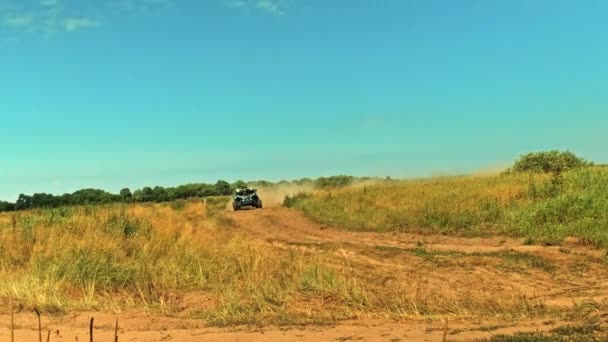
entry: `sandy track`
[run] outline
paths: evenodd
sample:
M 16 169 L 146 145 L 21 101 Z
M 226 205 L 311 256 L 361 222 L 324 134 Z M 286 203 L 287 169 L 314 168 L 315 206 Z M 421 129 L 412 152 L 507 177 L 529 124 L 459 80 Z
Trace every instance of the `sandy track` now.
M 470 238 L 449 236 L 434 234 L 427 235 L 404 233 L 353 232 L 337 229 L 313 222 L 300 213 L 294 210 L 275 206 L 259 210 L 244 210 L 236 212 L 229 211 L 227 215 L 233 219 L 242 230 L 259 239 L 270 241 L 280 241 L 292 243 L 336 243 L 372 246 L 386 246 L 404 248 L 414 248 L 424 244 L 426 249 L 442 251 L 456 251 L 466 253 L 476 253 L 510 251 L 526 253 L 538 253 L 555 260 L 567 259 L 567 256 L 560 252 L 560 247 L 554 246 L 523 245 L 523 239 L 518 239 L 501 237 L 479 238 Z M 598 258 L 603 256 L 603 251 L 579 246 L 574 240 L 566 241 L 563 247 L 567 247 L 577 254 Z
M 560 246 L 525 246 L 522 239 L 500 237 L 472 238 L 448 236 L 434 234 L 428 235 L 404 233 L 349 232 L 313 222 L 297 211 L 280 207 L 271 207 L 261 210 L 247 210 L 227 213 L 242 231 L 255 238 L 288 248 L 300 248 L 304 245 L 313 246 L 327 244 L 339 245 L 339 253 L 352 260 L 383 270 L 387 273 L 398 271 L 412 278 L 422 277 L 426 287 L 456 298 L 465 294 L 458 289 L 466 288 L 466 295 L 488 293 L 507 296 L 514 291 L 524 294 L 528 298 L 541 300 L 547 305 L 558 307 L 572 307 L 575 302 L 604 302 L 608 297 L 608 270 L 601 261 L 605 252 L 578 244 L 574 239 L 567 240 Z M 454 269 L 438 269 L 413 260 L 390 261 L 379 255 L 373 255 L 373 247 L 388 247 L 411 249 L 423 246 L 426 251 L 454 251 L 473 256 L 476 264 Z M 528 269 L 525 273 L 500 271 L 491 263 L 484 263 L 484 253 L 511 252 L 535 255 L 558 267 L 554 273 L 548 273 L 542 270 Z M 362 247 L 372 251 L 371 255 L 359 253 Z
M 260 341 L 299 341 L 304 342 L 339 341 L 442 341 L 445 324 L 439 321 L 430 322 L 412 321 L 401 322 L 377 320 L 346 322 L 336 326 L 318 327 L 303 327 L 288 329 L 268 328 L 204 328 L 202 321 L 141 316 L 140 312 L 132 314 L 121 314 L 119 324 L 119 341 L 222 341 L 237 342 Z M 78 315 L 59 317 L 43 317 L 43 341 L 51 330 L 50 341 L 89 341 L 88 323 L 91 317 L 95 317 L 94 337 L 96 341 L 109 341 L 113 339 L 116 316 L 107 314 L 93 313 L 83 313 Z M 20 313 L 15 316 L 16 329 L 15 334 L 15 341 L 38 341 L 37 324 L 33 313 Z M 490 336 L 490 332 L 481 332 L 476 325 L 460 321 L 448 322 L 450 331 L 459 330 L 459 334 L 450 337 L 449 341 L 463 341 Z M 492 331 L 492 333 L 512 333 L 516 331 L 546 331 L 556 326 L 532 321 L 518 322 L 518 327 L 506 326 Z M 10 331 L 7 324 L 3 324 L 0 333 L 0 341 L 10 341 Z M 10 323 L 10 316 L 2 313 L 0 321 Z
M 377 255 L 360 254 L 361 249 L 373 250 L 378 246 L 413 248 L 423 245 L 426 250 L 455 251 L 466 253 L 512 251 L 536 254 L 559 265 L 564 265 L 602 256 L 602 252 L 569 242 L 567 247 L 572 251 L 571 255 L 562 253 L 558 247 L 524 246 L 520 239 L 490 238 L 470 238 L 402 233 L 360 233 L 344 231 L 312 222 L 297 211 L 276 206 L 259 210 L 227 211 L 226 215 L 233 220 L 239 231 L 258 240 L 283 248 L 314 248 L 315 244 L 338 244 L 340 253 L 356 262 L 389 274 L 397 270 L 412 280 L 424 273 L 423 283 L 447 295 L 462 296 L 461 289 L 499 295 L 511 292 L 515 289 L 543 299 L 547 304 L 557 306 L 571 306 L 574 300 L 598 300 L 608 298 L 608 273 L 603 264 L 595 263 L 587 267 L 584 273 L 571 275 L 566 271 L 548 274 L 538 270 L 524 274 L 497 271 L 490 263 L 446 271 L 428 268 L 419 262 L 389 260 Z M 120 314 L 119 341 L 388 341 L 442 341 L 444 324 L 441 320 L 362 320 L 323 327 L 314 326 L 291 328 L 209 328 L 200 320 L 148 316 L 139 312 Z M 51 341 L 89 341 L 88 326 L 90 317 L 95 317 L 95 336 L 97 341 L 112 340 L 116 315 L 100 313 L 81 313 L 73 315 L 43 318 L 44 341 L 47 331 L 51 331 Z M 534 320 L 483 322 L 461 320 L 449 322 L 449 341 L 466 341 L 502 333 L 545 331 L 570 322 L 562 322 L 558 319 Z M 16 315 L 16 341 L 36 341 L 38 337 L 35 314 L 24 311 Z M 9 314 L 0 314 L 0 341 L 10 341 Z

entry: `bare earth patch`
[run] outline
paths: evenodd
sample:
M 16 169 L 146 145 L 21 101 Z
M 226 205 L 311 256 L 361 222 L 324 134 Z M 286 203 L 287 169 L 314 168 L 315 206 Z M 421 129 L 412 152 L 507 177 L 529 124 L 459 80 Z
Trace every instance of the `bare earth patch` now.
M 249 326 L 222 328 L 209 327 L 205 319 L 193 319 L 198 313 L 217 306 L 216 299 L 204 293 L 182 293 L 168 299 L 179 309 L 174 318 L 138 312 L 104 313 L 89 312 L 60 316 L 43 316 L 43 337 L 50 331 L 51 341 L 87 341 L 89 320 L 94 316 L 96 340 L 111 340 L 114 334 L 114 324 L 118 316 L 120 341 L 394 341 L 441 341 L 446 330 L 444 320 L 448 320 L 447 336 L 449 341 L 464 341 L 517 332 L 547 332 L 558 327 L 593 319 L 604 324 L 607 311 L 605 301 L 608 296 L 608 269 L 603 262 L 603 252 L 569 241 L 561 247 L 526 246 L 521 239 L 497 237 L 485 238 L 470 238 L 404 233 L 359 233 L 340 230 L 312 222 L 297 211 L 274 206 L 261 210 L 228 211 L 224 214 L 232 229 L 262 243 L 283 249 L 294 249 L 321 256 L 337 264 L 348 265 L 350 271 L 388 297 L 393 293 L 405 294 L 418 306 L 402 314 L 383 314 L 360 315 L 355 319 L 336 323 L 279 327 Z M 23 308 L 15 317 L 15 341 L 31 341 L 38 339 L 37 322 L 34 314 Z M 10 315 L 5 311 L 1 316 L 0 340 L 10 340 Z M 295 302 L 294 311 L 319 310 L 332 303 Z M 485 308 L 483 314 L 477 311 L 481 307 Z
M 398 322 L 391 320 L 362 320 L 345 322 L 335 326 L 308 326 L 288 328 L 254 328 L 250 327 L 218 328 L 204 327 L 204 323 L 199 320 L 192 320 L 165 318 L 143 315 L 139 313 L 124 313 L 119 316 L 119 341 L 301 341 L 305 342 L 330 341 L 441 341 L 444 333 L 445 324 L 440 321 L 403 320 Z M 81 314 L 43 319 L 43 334 L 44 340 L 50 330 L 50 341 L 89 341 L 89 319 L 95 317 L 94 339 L 101 341 L 108 341 L 113 339 L 116 315 L 97 313 L 79 313 Z M 466 341 L 472 339 L 487 337 L 497 333 L 507 334 L 520 331 L 528 332 L 547 331 L 559 325 L 555 323 L 547 324 L 541 321 L 520 321 L 515 327 L 508 323 L 497 325 L 486 324 L 480 325 L 464 321 L 448 322 L 449 341 Z M 15 316 L 15 341 L 34 341 L 38 339 L 38 332 L 33 313 L 20 313 Z M 10 340 L 10 331 L 4 323 L 0 335 L 0 340 Z M 0 317 L 1 322 L 10 322 L 10 316 L 3 313 Z

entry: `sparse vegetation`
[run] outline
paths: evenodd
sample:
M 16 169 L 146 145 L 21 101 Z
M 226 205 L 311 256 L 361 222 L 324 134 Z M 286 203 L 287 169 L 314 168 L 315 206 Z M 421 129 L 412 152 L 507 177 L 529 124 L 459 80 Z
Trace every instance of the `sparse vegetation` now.
M 337 269 L 329 267 L 318 258 L 276 249 L 227 232 L 215 219 L 226 206 L 228 197 L 208 198 L 206 212 L 202 202 L 179 203 L 177 212 L 173 207 L 112 205 L 100 207 L 80 207 L 31 211 L 18 215 L 16 227 L 12 228 L 6 216 L 0 216 L 0 253 L 0 296 L 28 306 L 41 308 L 45 312 L 60 312 L 77 309 L 92 309 L 96 310 L 129 307 L 144 307 L 154 311 L 176 313 L 181 295 L 194 292 L 211 298 L 216 305 L 194 313 L 217 325 L 265 322 L 272 321 L 279 323 L 287 317 L 299 320 L 321 319 L 317 317 L 305 318 L 289 307 L 293 298 L 331 297 L 343 306 L 331 314 L 339 318 L 353 315 L 359 306 L 369 305 L 363 289 Z
M 444 297 L 432 292 L 422 291 L 414 294 L 400 286 L 385 286 L 387 280 L 381 270 L 370 272 L 365 265 L 346 257 L 335 259 L 336 248 L 328 248 L 324 254 L 305 249 L 284 249 L 259 241 L 252 240 L 236 232 L 231 218 L 225 215 L 228 197 L 216 197 L 201 201 L 189 200 L 172 205 L 150 204 L 92 206 L 27 211 L 18 213 L 14 228 L 11 222 L 12 214 L 0 214 L 0 245 L 13 247 L 0 249 L 0 297 L 28 307 L 38 307 L 45 313 L 60 313 L 72 310 L 103 310 L 137 308 L 159 313 L 206 319 L 206 323 L 220 326 L 247 324 L 325 324 L 344 319 L 362 317 L 396 317 L 450 315 L 483 317 L 488 316 L 542 315 L 545 309 L 536 302 L 509 293 L 507 298 L 496 299 L 491 296 L 461 297 Z M 532 257 L 495 254 L 466 255 L 459 253 L 427 251 L 419 248 L 405 252 L 430 265 L 442 265 L 442 260 L 473 258 L 496 258 L 509 264 L 509 258 L 522 267 L 540 267 Z M 181 303 L 187 295 L 208 298 L 209 305 L 194 304 L 184 312 Z M 373 251 L 363 251 L 373 257 L 378 254 Z
M 478 340 L 478 342 L 552 342 L 569 342 L 573 341 L 580 342 L 604 342 L 608 341 L 608 336 L 606 336 L 607 329 L 596 321 L 579 325 L 570 325 L 559 327 L 550 331 L 548 334 L 536 333 L 519 333 L 512 335 L 497 335 L 491 338 Z
M 539 243 L 545 245 L 558 245 L 565 237 L 572 236 L 586 243 L 604 247 L 608 245 L 608 173 L 605 168 L 580 168 L 557 174 L 513 173 L 483 177 L 470 176 L 432 179 L 428 180 L 382 182 L 364 187 L 351 187 L 329 191 L 317 190 L 313 196 L 298 196 L 285 199 L 288 206 L 297 208 L 316 221 L 333 226 L 355 231 L 391 231 L 433 233 L 446 233 L 464 236 L 480 236 L 500 234 L 526 238 L 526 244 Z
M 283 206 L 290 208 L 294 206 L 295 204 L 304 199 L 310 198 L 313 195 L 307 192 L 299 192 L 299 193 L 291 195 L 291 196 L 287 195 L 284 199 L 283 204 Z
M 129 308 L 171 316 L 201 319 L 214 326 L 330 324 L 340 320 L 360 318 L 427 318 L 492 319 L 483 331 L 492 331 L 519 318 L 581 319 L 606 308 L 606 303 L 577 304 L 572 298 L 574 307 L 552 307 L 520 283 L 541 284 L 546 291 L 582 272 L 604 271 L 605 261 L 601 256 L 592 260 L 574 247 L 553 247 L 552 257 L 529 251 L 536 248 L 505 248 L 515 241 L 504 236 L 490 249 L 436 248 L 428 233 L 469 237 L 508 235 L 522 238 L 517 244 L 559 246 L 565 237 L 575 236 L 585 245 L 608 247 L 608 169 L 597 167 L 578 167 L 558 172 L 509 172 L 493 176 L 468 176 L 406 181 L 367 179 L 364 183 L 347 176 L 301 181 L 315 186 L 283 198 L 283 206 L 297 209 L 320 224 L 316 225 L 291 209 L 271 208 L 255 217 L 227 210 L 230 196 L 187 197 L 164 203 L 140 202 L 142 194 L 150 193 L 164 201 L 173 197 L 159 187 L 137 193 L 122 189 L 119 201 L 93 206 L 87 199 L 78 205 L 0 213 L 0 299 L 29 308 L 37 307 L 45 314 L 81 310 L 117 311 Z M 542 334 L 497 335 L 487 341 L 598 341 L 596 325 L 570 325 Z M 328 225 L 354 231 L 423 233 L 406 242 L 380 240 L 377 244 L 346 241 L 317 240 Z M 302 220 L 300 229 L 314 229 L 310 241 L 289 239 L 278 233 L 276 242 L 243 228 L 257 218 L 265 218 L 270 229 L 289 235 L 291 220 Z M 286 222 L 272 215 L 272 209 L 289 214 Z M 233 185 L 218 181 L 217 188 L 227 193 Z M 84 197 L 104 193 L 80 192 Z M 453 327 L 452 333 L 464 332 Z M 393 234 L 374 234 L 383 237 Z

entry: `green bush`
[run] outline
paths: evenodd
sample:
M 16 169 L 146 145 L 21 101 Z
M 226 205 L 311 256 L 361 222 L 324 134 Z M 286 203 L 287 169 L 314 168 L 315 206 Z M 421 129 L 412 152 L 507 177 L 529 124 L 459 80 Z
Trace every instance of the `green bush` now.
M 571 152 L 567 151 L 562 152 L 554 150 L 553 151 L 541 152 L 535 152 L 522 155 L 515 163 L 513 167 L 510 171 L 515 172 L 551 173 L 561 173 L 561 172 L 581 167 L 593 165 L 593 164 L 580 157 L 577 156 Z
M 342 187 L 350 185 L 355 181 L 355 177 L 351 176 L 341 175 L 340 176 L 324 177 L 319 178 L 314 181 L 314 185 L 318 188 L 327 188 Z
M 312 195 L 306 192 L 300 192 L 296 194 L 294 194 L 291 196 L 287 195 L 284 199 L 283 204 L 284 207 L 290 208 L 300 201 L 311 197 Z
M 172 201 L 170 205 L 173 210 L 180 211 L 186 208 L 186 201 L 182 199 L 177 199 L 179 200 Z
M 534 201 L 524 205 L 510 208 L 504 227 L 505 231 L 518 235 L 522 235 L 543 241 L 559 240 L 567 236 L 573 236 L 599 246 L 608 246 L 608 236 L 607 232 L 608 220 L 608 170 L 587 168 L 567 172 L 561 175 L 557 186 L 555 179 L 550 179 L 543 184 L 531 186 L 528 196 Z

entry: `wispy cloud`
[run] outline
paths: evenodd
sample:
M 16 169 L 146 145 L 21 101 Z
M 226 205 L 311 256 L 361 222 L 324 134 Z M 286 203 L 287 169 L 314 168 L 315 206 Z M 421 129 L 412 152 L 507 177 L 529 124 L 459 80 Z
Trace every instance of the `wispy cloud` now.
M 50 7 L 58 5 L 58 0 L 41 0 L 40 3 L 41 6 L 46 7 Z
M 236 8 L 246 8 L 248 5 L 246 1 L 240 0 L 231 0 L 233 1 L 228 1 L 227 4 L 228 6 Z
M 181 2 L 177 0 L 98 0 L 94 1 L 70 0 L 0 0 L 0 34 L 7 36 L 20 37 L 21 35 L 40 34 L 46 37 L 51 37 L 63 33 L 74 33 L 94 29 L 110 22 L 113 17 L 133 13 L 161 14 L 166 8 Z M 290 0 L 213 0 L 223 2 L 230 7 L 250 12 L 261 12 L 273 15 L 281 15 L 285 13 Z
M 264 12 L 269 14 L 276 15 L 281 15 L 285 13 L 286 6 L 286 0 L 229 0 L 226 2 L 228 6 L 245 10 L 256 10 Z
M 282 8 L 283 2 L 278 0 L 259 0 L 256 5 L 260 9 L 269 13 L 273 14 L 277 14 L 279 15 L 284 13 Z
M 83 15 L 75 16 L 66 11 L 64 6 L 62 0 L 40 0 L 36 3 L 26 3 L 19 1 L 8 1 L 0 7 L 0 29 L 4 28 L 15 33 L 40 33 L 47 37 L 63 32 L 70 33 L 94 27 L 98 25 L 99 21 L 92 16 L 85 16 Z
M 34 17 L 29 14 L 16 14 L 14 15 L 8 15 L 4 16 L 3 21 L 5 25 L 10 27 L 24 29 L 31 28 L 34 22 Z
M 105 4 L 107 7 L 118 11 L 129 12 L 142 12 L 155 11 L 160 9 L 164 9 L 168 7 L 173 4 L 174 0 L 108 0 Z
M 66 32 L 74 32 L 76 31 L 94 27 L 98 25 L 97 21 L 90 18 L 86 18 L 82 17 L 84 18 L 68 18 L 64 20 L 64 24 L 63 27 Z
M 14 33 L 40 33 L 47 37 L 62 33 L 72 33 L 94 28 L 102 24 L 102 18 L 112 15 L 112 9 L 115 13 L 138 12 L 145 12 L 163 9 L 171 5 L 176 0 L 102 0 L 90 2 L 86 2 L 79 0 L 37 0 L 33 1 L 11 0 L 0 0 L 0 30 L 6 29 Z

